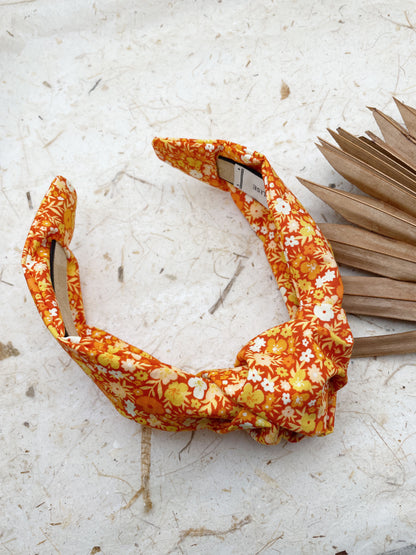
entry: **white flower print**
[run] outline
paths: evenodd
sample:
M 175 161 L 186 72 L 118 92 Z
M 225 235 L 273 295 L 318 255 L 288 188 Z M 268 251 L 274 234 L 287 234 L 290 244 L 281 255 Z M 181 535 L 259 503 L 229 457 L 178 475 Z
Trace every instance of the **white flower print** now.
M 252 153 L 248 151 L 245 155 L 241 156 L 241 160 L 246 164 L 250 163 L 252 160 L 253 155 Z
M 124 361 L 122 361 L 121 365 L 124 370 L 129 371 L 133 371 L 135 368 L 136 361 L 133 359 L 128 359 Z
M 251 351 L 255 352 L 259 352 L 261 348 L 265 346 L 265 339 L 261 337 L 257 337 L 254 341 L 252 346 L 251 347 Z
M 298 221 L 294 220 L 290 220 L 288 224 L 288 229 L 290 232 L 294 232 L 298 230 L 299 229 L 299 225 Z
M 322 304 L 314 306 L 314 313 L 316 317 L 322 321 L 326 322 L 332 320 L 334 317 L 334 313 L 332 305 L 328 303 L 322 303 Z
M 290 386 L 289 382 L 285 381 L 282 381 L 280 385 L 281 389 L 285 391 L 289 391 L 290 390 Z
M 203 173 L 208 176 L 211 174 L 211 166 L 207 164 L 204 164 L 202 168 Z
M 127 400 L 125 404 L 126 408 L 126 412 L 132 416 L 135 416 L 136 414 L 135 406 L 133 402 L 129 400 Z
M 290 213 L 291 209 L 290 204 L 281 198 L 274 202 L 273 206 L 276 212 L 282 214 L 287 215 Z
M 242 429 L 249 429 L 253 428 L 253 424 L 249 423 L 250 422 L 246 422 L 241 424 L 238 426 Z
M 213 152 L 215 148 L 215 146 L 213 144 L 209 143 L 205 145 L 205 150 L 210 151 L 208 152 Z
M 256 369 L 250 369 L 248 373 L 247 379 L 254 382 L 261 381 L 262 379 L 260 375 Z
M 112 376 L 118 379 L 120 379 L 124 376 L 123 372 L 115 370 L 111 370 L 110 373 Z
M 322 381 L 322 376 L 321 372 L 319 368 L 316 364 L 312 364 L 308 369 L 308 374 L 311 381 L 315 383 L 318 383 Z
M 351 344 L 352 342 L 353 344 L 353 336 L 351 335 L 349 335 L 346 339 L 347 342 Z
M 305 337 L 302 341 L 302 344 L 306 347 L 308 346 L 309 342 Z
M 189 174 L 195 178 L 199 179 L 202 178 L 202 173 L 197 170 L 191 169 L 193 170 L 190 170 Z
M 290 394 L 288 393 L 283 393 L 282 396 L 282 402 L 286 405 L 290 403 L 291 399 Z
M 26 259 L 25 264 L 26 265 L 28 269 L 32 269 L 32 267 L 36 264 L 36 260 L 33 260 L 31 255 L 27 255 Z
M 302 353 L 299 360 L 305 362 L 310 362 L 311 359 L 314 358 L 314 354 L 313 354 L 311 349 L 309 348 L 302 352 Z
M 153 414 L 151 414 L 148 418 L 148 422 L 150 426 L 155 427 L 162 424 L 162 422 Z
M 291 407 L 286 407 L 282 412 L 282 416 L 289 419 L 293 418 L 293 417 L 295 413 L 293 408 Z
M 335 277 L 335 272 L 331 270 L 327 270 L 323 276 L 320 276 L 316 279 L 315 284 L 317 288 L 321 288 L 322 287 L 324 283 L 333 281 Z
M 34 267 L 35 271 L 37 272 L 41 272 L 46 270 L 47 269 L 47 265 L 45 263 L 41 262 L 37 262 Z
M 66 339 L 71 342 L 76 344 L 80 343 L 81 337 L 79 336 L 68 336 L 64 339 Z M 55 310 L 57 309 L 52 309 Z
M 262 234 L 266 235 L 268 232 L 268 228 L 266 226 L 262 226 L 261 230 Z
M 173 367 L 172 368 L 168 366 L 162 366 L 160 367 L 155 369 L 151 371 L 150 376 L 155 379 L 157 380 L 161 380 L 164 385 L 168 384 L 171 381 L 177 378 L 177 374 Z
M 312 329 L 308 329 L 304 330 L 303 334 L 305 338 L 313 339 L 312 338 L 313 333 Z
M 204 397 L 205 391 L 208 387 L 206 382 L 200 377 L 193 377 L 188 380 L 188 384 L 192 389 L 193 387 L 193 396 L 198 399 L 202 399 Z
M 335 277 L 335 272 L 331 270 L 327 270 L 325 274 L 324 273 L 324 278 L 323 278 L 325 282 L 332 282 Z
M 49 310 L 49 312 L 52 317 L 56 317 L 57 315 L 57 308 L 53 308 Z
M 272 392 L 274 391 L 274 386 L 273 382 L 272 382 L 266 378 L 264 378 L 261 384 L 261 385 L 265 391 Z
M 299 241 L 292 235 L 285 238 L 285 246 L 288 246 L 293 247 L 299 244 Z

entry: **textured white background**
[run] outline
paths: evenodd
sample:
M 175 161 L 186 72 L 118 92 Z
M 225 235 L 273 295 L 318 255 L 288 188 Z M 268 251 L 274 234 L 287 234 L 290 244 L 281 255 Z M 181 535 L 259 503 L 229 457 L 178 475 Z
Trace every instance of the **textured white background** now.
M 413 1 L 210 1 L 80 1 L 24 0 L 0 3 L 0 124 L 1 130 L 0 207 L 0 342 L 13 344 L 20 354 L 0 361 L 0 554 L 31 554 L 120 554 L 215 553 L 353 554 L 377 554 L 416 542 L 416 486 L 415 355 L 353 361 L 348 386 L 340 392 L 335 432 L 329 437 L 263 448 L 241 432 L 221 437 L 211 432 L 197 432 L 188 448 L 180 453 L 191 434 L 152 432 L 150 487 L 153 509 L 146 514 L 141 496 L 127 509 L 122 509 L 140 487 L 140 425 L 123 418 L 54 341 L 39 319 L 20 269 L 20 253 L 34 213 L 52 178 L 59 173 L 69 178 L 78 191 L 77 225 L 72 247 L 80 262 L 87 320 L 173 364 L 192 371 L 231 365 L 239 348 L 254 335 L 288 317 L 259 242 L 228 196 L 178 172 L 156 159 L 150 144 L 154 135 L 230 139 L 263 152 L 317 220 L 334 220 L 335 214 L 298 184 L 296 174 L 321 183 L 343 183 L 313 146 L 317 135 L 327 138 L 326 127 L 344 126 L 355 134 L 376 128 L 365 105 L 374 105 L 396 117 L 391 95 L 416 106 L 416 15 Z M 350 318 L 355 333 L 363 335 L 411 328 L 392 321 Z M 238 266 L 237 254 L 244 255 L 244 268 L 223 305 L 211 316 L 208 311 Z M 125 283 L 117 281 L 117 267 L 123 262 Z M 290 96 L 281 100 L 282 81 L 290 87 Z M 30 210 L 25 192 L 31 192 L 34 208 Z

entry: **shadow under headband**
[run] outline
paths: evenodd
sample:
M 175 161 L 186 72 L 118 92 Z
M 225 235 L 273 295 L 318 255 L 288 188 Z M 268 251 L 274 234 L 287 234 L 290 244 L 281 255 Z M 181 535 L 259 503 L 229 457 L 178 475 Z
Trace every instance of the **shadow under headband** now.
M 191 374 L 170 365 L 98 328 L 87 325 L 84 313 L 78 264 L 69 246 L 74 231 L 76 192 L 64 177 L 55 178 L 42 202 L 33 222 L 23 250 L 22 263 L 29 289 L 46 326 L 64 349 L 91 378 L 121 414 L 142 424 L 167 431 L 178 431 L 208 428 L 220 433 L 244 428 L 259 443 L 276 444 L 283 438 L 295 442 L 305 436 L 325 435 L 333 431 L 337 391 L 347 383 L 347 371 L 353 340 L 345 313 L 341 306 L 343 289 L 337 266 L 329 245 L 311 217 L 278 177 L 264 156 L 232 142 L 155 138 L 153 144 L 158 157 L 192 176 L 230 193 L 236 204 L 263 243 L 265 252 L 289 312 L 290 320 L 265 331 L 249 341 L 238 353 L 234 367 Z

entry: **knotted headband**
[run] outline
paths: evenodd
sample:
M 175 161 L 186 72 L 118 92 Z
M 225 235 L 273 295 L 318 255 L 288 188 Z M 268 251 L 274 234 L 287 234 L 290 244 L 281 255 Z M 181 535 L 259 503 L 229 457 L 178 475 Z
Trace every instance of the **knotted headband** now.
M 157 155 L 163 160 L 191 175 L 230 193 L 236 204 L 263 243 L 265 252 L 289 312 L 290 321 L 265 331 L 249 341 L 240 351 L 232 368 L 203 371 L 194 375 L 170 365 L 98 328 L 87 325 L 84 313 L 78 264 L 69 246 L 74 230 L 76 193 L 64 177 L 57 177 L 52 183 L 35 217 L 24 247 L 22 262 L 29 289 L 46 326 L 64 349 L 93 380 L 121 414 L 142 424 L 167 431 L 178 431 L 208 428 L 220 433 L 245 428 L 255 440 L 265 444 L 276 444 L 283 438 L 294 442 L 305 436 L 325 435 L 333 430 L 337 390 L 347 383 L 347 369 L 353 341 L 345 313 L 341 306 L 343 290 L 337 266 L 329 245 L 311 217 L 278 177 L 264 156 L 232 142 L 156 138 L 153 143 Z

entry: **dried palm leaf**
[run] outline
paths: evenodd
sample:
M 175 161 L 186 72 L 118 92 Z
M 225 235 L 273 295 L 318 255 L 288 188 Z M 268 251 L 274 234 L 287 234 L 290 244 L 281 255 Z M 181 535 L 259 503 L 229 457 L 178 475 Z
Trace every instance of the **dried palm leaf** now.
M 372 273 L 402 281 L 416 281 L 416 249 L 410 244 L 385 237 L 358 227 L 349 225 L 326 223 L 320 223 L 319 227 L 331 244 L 336 258 L 339 263 Z
M 385 140 L 368 131 L 368 137 L 357 137 L 340 128 L 335 131 L 328 130 L 339 147 L 322 140 L 318 148 L 336 170 L 370 197 L 324 187 L 303 179 L 299 179 L 305 186 L 350 222 L 357 225 L 320 224 L 321 229 L 332 245 L 336 259 L 340 263 L 384 277 L 344 276 L 344 307 L 349 313 L 416 321 L 416 109 L 394 99 L 405 123 L 405 127 L 375 108 L 370 108 Z M 356 338 L 353 352 L 354 357 L 416 352 L 416 331 L 397 334 Z
M 371 231 L 416 245 L 416 217 L 411 216 L 382 201 L 368 197 L 326 187 L 298 177 L 298 180 L 313 193 L 330 206 L 347 220 Z

